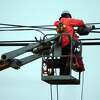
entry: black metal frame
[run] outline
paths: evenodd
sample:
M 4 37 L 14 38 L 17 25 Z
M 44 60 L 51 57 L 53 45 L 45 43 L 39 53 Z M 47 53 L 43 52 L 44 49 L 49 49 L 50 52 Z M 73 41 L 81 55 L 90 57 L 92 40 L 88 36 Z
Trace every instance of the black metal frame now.
M 61 63 L 60 65 L 61 57 L 62 56 L 56 57 L 54 55 L 54 51 L 52 51 L 50 55 L 44 55 L 43 53 L 42 58 L 42 66 L 41 79 L 46 82 L 50 84 L 57 85 L 55 84 L 66 85 L 70 85 L 68 84 L 75 85 L 79 85 L 80 83 L 80 76 L 80 72 L 78 72 L 78 76 L 79 76 L 78 78 L 75 78 L 74 75 L 73 77 L 71 72 L 69 75 L 60 75 L 60 72 L 58 76 L 56 72 L 55 73 L 56 69 L 59 69 L 60 71 L 60 67 Z M 81 53 L 79 54 L 81 57 L 82 53 L 82 46 L 81 41 L 78 48 L 81 50 L 79 52 Z M 70 57 L 70 59 L 72 59 L 71 56 L 72 55 L 65 55 L 65 57 Z M 70 71 L 72 71 L 71 65 L 70 67 Z M 52 46 L 53 49 L 51 50 L 54 50 L 54 46 Z M 73 55 L 72 56 L 73 58 Z

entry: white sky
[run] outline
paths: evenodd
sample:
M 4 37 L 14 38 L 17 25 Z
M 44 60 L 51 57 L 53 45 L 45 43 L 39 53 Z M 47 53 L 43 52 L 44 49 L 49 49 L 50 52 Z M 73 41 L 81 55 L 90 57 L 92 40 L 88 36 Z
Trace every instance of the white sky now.
M 83 19 L 86 23 L 91 22 L 99 22 L 100 20 L 100 15 L 99 11 L 100 7 L 100 1 L 98 0 L 0 0 L 0 23 L 20 24 L 23 25 L 52 25 L 54 21 L 58 19 L 60 15 L 63 10 L 67 10 L 71 12 L 73 17 Z M 41 59 L 39 59 L 29 64 L 23 66 L 20 70 L 16 71 L 16 70 L 10 68 L 6 70 L 0 72 L 0 100 L 32 100 L 34 99 L 39 100 L 50 100 L 50 94 L 49 85 L 41 81 Z M 99 72 L 100 68 L 99 59 L 100 59 L 99 55 L 100 47 L 98 46 L 87 47 L 83 47 L 83 58 L 86 69 L 85 74 L 84 91 L 84 95 L 83 99 L 86 100 L 100 100 L 100 82 L 99 78 L 100 74 Z M 37 33 L 33 31 L 29 31 L 27 32 L 0 32 L 0 40 L 30 40 L 34 39 L 35 33 L 37 37 L 41 37 L 40 33 Z M 80 100 L 81 85 L 79 86 L 72 86 L 67 85 L 69 86 L 60 86 L 59 91 L 59 100 L 65 100 L 66 98 L 72 100 Z M 17 48 L 18 47 L 0 47 L 0 54 L 4 53 Z M 87 35 L 86 38 L 90 38 L 99 37 L 99 35 L 91 33 L 88 37 Z M 55 87 L 54 89 L 54 95 L 53 100 L 57 99 L 56 98 Z

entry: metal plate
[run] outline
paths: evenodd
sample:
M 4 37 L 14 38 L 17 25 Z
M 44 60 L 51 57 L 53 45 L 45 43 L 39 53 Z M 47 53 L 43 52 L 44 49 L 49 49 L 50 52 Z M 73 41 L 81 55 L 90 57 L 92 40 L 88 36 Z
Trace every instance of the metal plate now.
M 50 75 L 52 76 L 43 76 L 41 77 L 43 81 L 47 82 L 48 84 L 57 85 L 55 84 L 64 85 L 79 85 L 80 84 L 80 80 L 75 78 L 76 77 L 74 77 L 70 75 L 64 75 L 56 76 Z

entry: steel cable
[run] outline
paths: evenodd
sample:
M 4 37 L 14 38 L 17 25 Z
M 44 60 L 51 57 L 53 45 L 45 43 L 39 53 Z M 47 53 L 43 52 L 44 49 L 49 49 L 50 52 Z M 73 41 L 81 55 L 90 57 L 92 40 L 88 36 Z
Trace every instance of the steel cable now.
M 82 85 L 81 96 L 81 100 L 83 100 L 83 96 L 84 90 L 84 73 L 83 71 L 82 80 Z
M 51 100 L 53 100 L 52 93 L 52 85 L 50 83 L 50 95 L 51 93 L 50 97 L 51 95 Z

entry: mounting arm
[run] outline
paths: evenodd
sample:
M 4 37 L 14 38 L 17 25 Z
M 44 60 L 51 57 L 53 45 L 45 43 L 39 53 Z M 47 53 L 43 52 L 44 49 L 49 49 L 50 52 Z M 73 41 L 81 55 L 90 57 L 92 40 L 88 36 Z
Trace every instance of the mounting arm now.
M 46 50 L 49 51 L 48 49 L 51 49 L 49 47 L 53 44 L 50 44 L 48 43 L 56 39 L 58 37 L 56 34 L 56 36 L 46 39 L 40 42 L 34 43 L 36 44 L 32 43 L 31 43 L 27 46 L 25 46 L 21 48 L 17 49 L 13 51 L 11 51 L 2 55 L 1 54 L 0 66 L 0 70 L 3 70 L 9 67 L 11 67 L 17 69 L 18 69 L 22 66 L 39 58 L 42 57 L 42 53 L 46 51 Z M 34 54 L 29 56 L 28 56 L 21 59 L 16 59 L 15 57 L 19 56 L 25 53 L 28 53 L 26 52 L 31 52 Z

